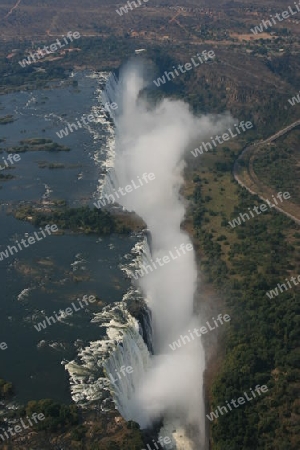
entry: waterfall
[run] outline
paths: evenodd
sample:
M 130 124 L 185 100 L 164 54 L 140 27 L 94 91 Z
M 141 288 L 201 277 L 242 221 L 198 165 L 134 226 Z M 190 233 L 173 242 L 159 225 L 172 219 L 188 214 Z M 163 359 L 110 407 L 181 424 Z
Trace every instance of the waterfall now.
M 102 102 L 104 106 L 107 102 L 108 103 L 110 104 L 114 102 L 115 94 L 118 90 L 118 80 L 115 74 L 111 73 L 108 79 L 106 84 L 105 89 L 102 93 Z M 109 113 L 113 120 L 114 119 L 116 118 L 116 110 L 111 109 L 110 108 Z
M 152 265 L 151 273 L 133 282 L 143 295 L 151 313 L 139 320 L 140 327 L 151 331 L 151 341 L 144 336 L 144 343 L 153 354 L 147 364 L 140 364 L 144 356 L 144 346 L 140 347 L 132 340 L 133 336 L 124 336 L 124 348 L 110 356 L 109 370 L 115 370 L 130 359 L 137 367 L 135 376 L 123 379 L 112 393 L 116 405 L 124 418 L 136 420 L 143 428 L 150 427 L 155 420 L 164 419 L 164 427 L 176 442 L 172 447 L 190 449 L 194 447 L 186 434 L 186 427 L 193 428 L 193 436 L 199 443 L 198 448 L 205 449 L 205 439 L 203 387 L 203 373 L 205 365 L 204 349 L 200 340 L 193 342 L 175 353 L 170 350 L 169 344 L 197 323 L 193 313 L 193 300 L 197 276 L 194 253 L 186 254 L 177 261 L 157 270 L 153 270 L 153 261 L 168 255 L 169 250 L 190 244 L 189 237 L 180 230 L 185 211 L 178 194 L 183 180 L 181 175 L 184 165 L 182 160 L 185 147 L 195 135 L 196 122 L 184 104 L 166 100 L 151 111 L 140 95 L 145 86 L 142 70 L 135 64 L 120 72 L 119 81 L 114 75 L 107 80 L 105 100 L 119 104 L 117 113 L 113 116 L 116 128 L 115 167 L 107 173 L 101 197 L 108 195 L 130 183 L 132 179 L 148 171 L 154 173 L 156 177 L 150 188 L 145 187 L 119 199 L 120 205 L 128 211 L 134 211 L 142 217 L 149 229 L 142 248 L 138 247 L 138 258 L 126 269 L 130 277 L 143 265 Z M 140 331 L 138 341 L 144 335 Z M 137 357 L 138 348 L 142 354 Z
M 142 330 L 140 323 L 127 311 L 126 302 L 121 302 L 104 308 L 100 313 L 95 313 L 92 322 L 106 329 L 106 334 L 101 340 L 95 341 L 79 351 L 76 360 L 68 362 L 65 366 L 70 375 L 71 393 L 72 399 L 83 407 L 95 402 L 99 403 L 103 411 L 109 409 L 113 403 L 126 420 L 133 418 L 130 408 L 131 400 L 139 381 L 149 368 L 151 363 L 149 350 L 142 337 L 141 332 L 147 335 L 147 328 Z M 122 366 L 126 368 L 131 367 L 130 373 L 126 372 L 126 377 L 120 370 Z M 151 340 L 151 336 L 146 336 L 147 340 Z M 145 304 L 142 309 L 147 309 Z
M 107 173 L 102 188 L 102 198 L 126 186 L 146 173 L 155 174 L 155 181 L 134 189 L 118 199 L 120 206 L 139 215 L 147 225 L 148 231 L 135 246 L 132 253 L 136 257 L 122 267 L 125 273 L 133 279 L 133 289 L 124 296 L 123 302 L 105 308 L 92 319 L 106 329 L 106 337 L 80 350 L 77 360 L 67 364 L 66 369 L 70 372 L 72 396 L 83 405 L 91 401 L 100 401 L 102 410 L 115 406 L 125 418 L 137 421 L 143 429 L 149 427 L 157 420 L 163 420 L 162 434 L 172 437 L 172 447 L 178 450 L 206 450 L 204 398 L 203 393 L 203 375 L 205 368 L 205 355 L 201 339 L 192 340 L 173 351 L 169 346 L 182 335 L 191 336 L 191 330 L 201 322 L 200 318 L 194 316 L 194 297 L 197 280 L 195 256 L 189 236 L 180 229 L 185 216 L 185 206 L 179 192 L 183 183 L 184 153 L 191 143 L 221 131 L 228 122 L 228 115 L 195 117 L 184 102 L 165 99 L 157 105 L 151 107 L 147 101 L 145 68 L 136 61 L 122 68 L 118 80 L 114 74 L 108 78 L 102 97 L 102 102 L 117 103 L 118 109 L 110 112 L 115 124 L 114 164 Z M 142 264 L 152 266 L 149 273 L 133 278 L 133 273 L 139 270 Z M 124 377 L 123 372 L 129 366 L 133 369 Z M 191 251 L 180 253 L 179 249 L 187 249 L 189 245 Z M 175 253 L 175 258 L 168 257 L 172 249 Z
M 142 337 L 139 332 L 138 327 L 134 326 L 128 328 L 121 344 L 103 364 L 107 377 L 109 373 L 114 376 L 115 382 L 111 387 L 110 391 L 113 397 L 117 409 L 126 420 L 134 420 L 138 423 L 139 417 L 139 412 L 134 410 L 133 399 L 136 388 L 145 375 L 150 366 L 150 356 L 146 345 Z M 120 367 L 131 367 L 128 371 L 133 373 L 120 374 Z

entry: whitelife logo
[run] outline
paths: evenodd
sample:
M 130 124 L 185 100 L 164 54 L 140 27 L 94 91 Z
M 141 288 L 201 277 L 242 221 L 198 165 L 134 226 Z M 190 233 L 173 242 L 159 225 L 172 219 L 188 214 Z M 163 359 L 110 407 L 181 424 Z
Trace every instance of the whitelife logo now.
M 266 204 L 262 204 L 258 207 L 254 205 L 253 210 L 255 211 L 256 215 L 260 215 L 261 213 L 267 211 L 269 207 L 270 209 L 273 208 L 279 204 L 273 194 L 272 196 L 275 204 L 269 202 L 271 201 L 267 200 L 265 201 L 268 203 L 268 207 Z M 249 214 L 245 213 L 240 213 L 239 215 L 240 217 L 235 218 L 231 221 L 228 222 L 231 227 L 231 228 L 235 228 L 237 226 L 242 224 L 241 219 L 242 219 L 244 223 L 246 220 L 250 220 Z M 291 197 L 289 193 L 287 192 L 281 193 L 283 192 L 278 192 L 276 196 L 283 203 L 283 199 L 287 201 Z M 248 208 L 250 214 L 252 218 L 255 217 L 252 211 Z M 246 215 L 246 219 L 244 218 Z
M 300 90 L 298 94 L 296 95 L 298 96 L 295 96 L 290 99 L 288 99 L 288 103 L 289 102 L 291 106 L 295 106 L 293 105 L 298 104 L 300 103 Z
M 197 67 L 201 65 L 195 61 L 196 55 L 191 58 L 193 65 L 191 63 L 187 63 L 183 65 L 179 64 L 176 69 L 174 65 L 173 67 L 174 71 L 169 72 L 165 71 L 163 76 L 158 78 L 152 82 L 158 87 L 162 84 L 166 84 L 166 80 L 165 76 L 166 76 L 168 81 L 171 81 L 170 76 L 171 74 L 173 80 L 175 77 L 174 72 L 178 76 L 181 74 L 176 70 L 179 69 L 181 73 L 185 73 L 193 68 L 193 66 Z M 215 58 L 215 54 L 213 50 L 208 51 L 208 53 L 205 49 L 201 54 L 197 53 L 197 57 L 201 64 L 206 63 L 209 59 L 213 60 Z M 183 66 L 185 69 L 184 71 Z
M 155 446 L 151 447 L 148 443 L 146 449 L 141 449 L 144 450 L 159 450 L 162 446 L 164 449 L 166 445 L 167 446 L 166 449 L 170 449 L 169 445 L 172 443 L 171 438 L 167 436 L 164 437 L 160 435 L 156 443 L 153 439 L 153 445 Z M 175 448 L 173 446 L 173 444 L 171 448 Z
M 31 422 L 31 418 L 37 425 L 37 420 L 41 421 L 45 419 L 45 418 L 44 414 L 40 413 L 39 414 L 35 413 L 33 413 L 30 420 L 28 416 L 26 417 L 28 421 L 29 425 L 29 426 L 26 426 L 26 425 L 21 417 L 20 422 L 21 425 L 16 425 L 12 428 L 13 427 L 8 427 L 8 429 L 1 434 L 0 433 L 0 438 L 1 438 L 3 442 L 11 437 L 12 437 L 26 429 L 30 428 L 28 427 L 35 425 Z M 7 431 L 10 433 L 10 437 L 7 432 Z M 3 435 L 5 435 L 6 439 L 5 439 Z M 15 433 L 13 431 L 14 429 Z
M 33 244 L 37 241 L 41 240 L 47 236 L 42 228 L 40 228 L 40 231 L 43 237 L 39 237 L 38 232 L 34 232 L 34 236 L 35 237 L 31 236 L 27 239 L 28 245 L 26 244 L 26 240 L 22 239 L 20 244 L 17 240 L 15 243 L 18 247 L 20 249 L 18 250 L 16 246 L 7 246 L 7 250 L 0 252 L 0 261 L 3 261 L 3 257 L 8 258 L 9 256 L 14 254 L 13 250 L 17 253 L 21 250 L 23 250 L 21 244 L 26 248 Z M 44 230 L 48 232 L 48 236 L 51 235 L 51 232 L 55 232 L 59 230 L 58 229 L 57 225 L 51 225 L 47 224 Z
M 76 123 L 67 123 L 67 127 L 66 127 L 58 132 L 56 132 L 56 135 L 61 139 L 67 136 L 71 133 L 78 130 L 80 128 L 82 128 L 82 124 L 84 125 L 88 125 L 87 121 L 90 123 L 96 122 L 97 118 L 103 116 L 99 115 L 99 116 L 95 113 L 91 113 L 86 116 L 88 117 L 82 116 L 79 121 L 76 117 L 75 119 Z M 112 103 L 106 102 L 103 109 L 109 113 L 111 109 L 114 110 L 118 108 L 117 104 L 113 102 Z
M 60 315 L 56 314 L 56 310 L 53 313 L 57 319 L 55 320 L 53 316 L 48 317 L 47 315 L 46 319 L 42 321 L 44 322 L 40 322 L 36 325 L 34 325 L 35 328 L 38 332 L 45 328 L 49 325 L 54 324 L 58 321 L 60 321 L 73 314 L 73 311 L 77 312 L 89 305 L 89 303 L 93 303 L 96 301 L 96 297 L 92 295 L 90 295 L 87 301 L 87 295 L 83 295 L 82 302 L 79 298 L 77 299 L 79 303 L 80 308 L 76 308 L 76 306 L 72 301 L 71 305 L 72 307 L 73 308 L 69 307 L 64 310 L 59 310 Z M 85 305 L 82 304 L 83 301 Z
M 233 408 L 228 404 L 230 403 L 226 402 L 227 409 L 225 406 L 218 406 L 216 410 L 208 415 L 205 416 L 211 421 L 213 421 L 213 419 L 217 419 L 219 416 L 219 411 L 223 416 L 223 413 L 228 413 L 227 407 L 231 412 Z M 245 398 L 246 398 L 247 401 L 250 401 L 257 397 L 256 396 L 251 387 L 250 390 L 252 395 L 253 396 L 249 398 L 246 392 L 244 392 L 244 397 L 240 397 L 236 400 L 237 399 L 232 399 L 230 402 L 235 408 L 237 408 L 241 405 L 245 404 Z M 260 396 L 264 393 L 268 391 L 268 389 L 266 385 L 262 385 L 261 388 L 258 384 L 255 388 L 256 393 Z M 238 404 L 235 403 L 237 402 Z
M 4 157 L 1 158 L 4 160 L 4 166 L 0 165 L 0 169 L 1 171 L 4 170 L 9 167 L 14 165 L 14 162 L 16 162 L 20 161 L 21 157 L 19 154 L 9 154 L 6 158 Z M 9 164 L 8 162 L 9 160 Z
M 126 377 L 128 373 L 129 374 L 133 373 L 133 367 L 131 366 L 127 366 L 126 368 L 123 364 L 119 370 L 115 369 L 116 374 L 118 378 L 114 378 L 114 376 L 110 373 L 106 373 L 109 378 L 109 379 L 102 380 L 97 382 L 93 385 L 88 388 L 85 392 L 85 394 L 81 394 L 79 393 L 74 395 L 74 399 L 75 401 L 84 400 L 85 397 L 88 397 L 92 395 L 97 392 L 104 387 L 108 387 L 116 384 L 116 381 L 120 380 L 124 377 Z M 75 382 L 75 384 L 80 384 L 76 382 Z M 100 365 L 103 363 L 99 364 Z
M 284 287 L 286 292 L 288 289 L 292 289 L 295 285 L 296 287 L 300 282 L 300 275 L 298 275 L 297 278 L 298 282 L 296 281 L 296 277 L 292 276 L 289 281 L 286 277 L 285 281 L 286 280 L 288 287 L 284 283 L 282 284 L 278 283 L 276 288 L 273 289 L 275 290 L 271 290 L 265 294 L 268 296 L 271 300 L 274 296 L 275 297 L 279 295 L 278 287 L 280 291 L 280 293 L 284 292 L 282 288 L 283 287 Z M 294 286 L 291 285 L 290 281 L 294 282 Z
M 60 40 L 59 39 L 55 40 L 57 41 L 49 46 L 45 46 L 42 51 L 39 47 L 36 53 L 29 52 L 29 56 L 28 58 L 18 62 L 24 69 L 27 65 L 29 65 L 36 62 L 36 57 L 39 61 L 40 58 L 44 58 L 46 55 L 51 54 L 55 52 L 59 49 L 65 46 L 65 44 L 61 44 Z M 74 32 L 68 31 L 67 36 L 70 40 L 70 42 L 73 42 L 73 37 L 78 40 L 80 37 L 80 33 L 78 32 Z M 65 37 L 66 36 L 62 36 L 67 46 L 69 43 Z M 50 51 L 47 50 L 50 46 Z M 45 54 L 43 54 L 43 50 L 45 51 Z
M 137 177 L 139 184 L 140 185 L 135 184 L 134 180 L 131 180 L 131 184 L 125 186 L 125 188 L 120 187 L 117 191 L 115 189 L 113 193 L 104 196 L 107 200 L 103 199 L 99 199 L 97 203 L 94 203 L 94 206 L 99 209 L 102 207 L 106 206 L 107 204 L 114 203 L 120 198 L 120 195 L 116 192 L 120 192 L 122 196 L 124 196 L 128 193 L 132 192 L 133 190 L 138 189 L 144 185 L 143 180 L 147 185 L 149 181 L 154 181 L 155 177 L 154 173 L 144 173 L 142 177 L 142 180 L 138 175 Z M 115 197 L 116 195 L 117 199 Z
M 292 16 L 299 13 L 300 11 L 300 2 L 297 4 L 295 1 L 294 4 L 296 7 L 297 11 L 293 11 L 291 6 L 287 6 L 289 11 L 286 10 L 281 13 L 276 13 L 275 15 L 276 19 L 271 15 L 270 14 L 271 20 L 262 20 L 261 24 L 252 28 L 251 27 L 251 32 L 256 35 L 263 32 L 265 27 L 265 31 L 266 30 L 270 27 L 277 24 L 276 18 L 279 22 L 281 22 L 286 19 L 289 18 L 291 14 Z
M 0 345 L 0 350 L 6 350 L 8 347 L 9 346 L 5 343 L 7 342 L 1 342 Z
M 134 279 L 138 280 L 137 279 L 142 277 L 148 273 L 149 268 L 152 273 L 154 269 L 157 269 L 156 263 L 161 267 L 170 262 L 187 253 L 185 252 L 193 250 L 193 247 L 191 243 L 187 244 L 183 243 L 179 246 L 179 250 L 176 246 L 174 249 L 176 251 L 177 255 L 172 253 L 174 251 L 172 250 L 169 251 L 169 254 L 159 258 L 159 257 L 155 258 L 155 262 L 151 259 L 151 265 L 146 265 L 142 264 L 141 266 L 142 270 L 140 270 L 136 271 L 133 275 Z
M 190 336 L 186 335 L 181 335 L 179 340 L 175 341 L 171 344 L 169 344 L 169 347 L 174 351 L 177 349 L 182 347 L 182 345 L 185 345 L 193 340 L 195 340 L 195 336 L 200 337 L 208 332 L 208 330 L 210 331 L 214 330 L 219 327 L 219 324 L 224 325 L 223 320 L 228 323 L 231 319 L 229 315 L 225 314 L 226 315 L 219 314 L 216 320 L 215 320 L 214 316 L 212 319 L 215 325 L 215 327 L 211 327 L 209 322 L 207 320 L 206 324 L 208 328 L 208 329 L 204 326 L 200 327 L 200 329 L 194 328 L 194 331 L 188 330 Z
M 132 4 L 136 8 L 137 8 L 142 5 L 142 4 L 141 0 L 136 0 L 138 1 L 138 5 L 135 1 L 129 2 L 131 1 L 127 1 L 127 4 L 126 4 L 118 10 L 116 10 L 116 11 L 120 17 L 121 16 L 124 14 L 128 13 L 128 8 L 129 6 L 130 10 L 133 10 Z M 150 0 L 143 0 L 144 3 L 146 3 Z
M 240 125 L 234 124 L 235 128 L 238 134 L 233 133 L 231 128 L 227 129 L 228 133 L 223 133 L 222 137 L 218 135 L 210 138 L 215 148 L 216 148 L 218 144 L 222 144 L 227 141 L 241 134 L 240 127 L 243 132 L 245 132 L 250 129 L 253 128 L 253 124 L 249 121 L 246 122 L 242 121 L 238 124 Z M 202 142 L 202 143 L 199 148 L 197 148 L 193 150 L 191 150 L 192 155 L 195 157 L 199 156 L 199 155 L 203 154 L 203 149 L 207 152 L 208 150 L 212 150 L 213 148 L 210 142 Z M 217 145 L 215 141 L 217 141 Z

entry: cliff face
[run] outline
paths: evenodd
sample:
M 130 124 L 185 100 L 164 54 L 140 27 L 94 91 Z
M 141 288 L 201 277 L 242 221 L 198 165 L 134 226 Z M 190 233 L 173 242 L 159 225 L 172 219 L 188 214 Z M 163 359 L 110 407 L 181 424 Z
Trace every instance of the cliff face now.
M 293 76 L 283 68 L 283 63 L 288 64 L 290 69 L 293 73 L 298 72 L 299 64 L 295 55 L 283 56 L 274 51 L 271 57 L 266 58 L 261 57 L 254 53 L 249 54 L 236 49 L 223 49 L 213 46 L 216 57 L 214 63 L 204 65 L 195 69 L 191 75 L 183 75 L 173 82 L 177 84 L 178 89 L 194 108 L 196 112 L 219 113 L 230 110 L 233 116 L 245 121 L 249 120 L 254 123 L 257 131 L 265 136 L 269 135 L 283 123 L 297 120 L 296 111 L 287 107 L 287 97 L 295 95 L 299 82 L 298 77 Z M 182 62 L 187 61 L 186 55 L 179 55 Z

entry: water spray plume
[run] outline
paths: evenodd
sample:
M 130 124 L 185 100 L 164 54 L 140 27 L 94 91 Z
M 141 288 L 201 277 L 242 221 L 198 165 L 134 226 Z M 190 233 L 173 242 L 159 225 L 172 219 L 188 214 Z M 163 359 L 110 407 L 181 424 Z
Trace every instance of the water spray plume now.
M 227 129 L 233 120 L 229 115 L 195 117 L 187 104 L 182 101 L 165 99 L 158 104 L 151 107 L 141 92 L 147 85 L 144 64 L 135 61 L 129 63 L 120 70 L 119 80 L 112 76 L 107 86 L 104 101 L 116 102 L 119 108 L 114 113 L 116 137 L 114 174 L 111 178 L 114 189 L 130 184 L 131 180 L 150 172 L 155 173 L 155 180 L 121 198 L 118 202 L 127 210 L 136 212 L 146 223 L 151 236 L 151 255 L 153 260 L 168 254 L 170 250 L 190 243 L 189 236 L 180 229 L 185 215 L 185 208 L 180 195 L 180 189 L 183 183 L 184 156 L 190 146 L 196 141 Z M 178 423 L 183 427 L 194 426 L 198 430 L 197 449 L 205 449 L 205 413 L 203 391 L 203 375 L 205 368 L 205 355 L 201 339 L 195 340 L 174 353 L 168 345 L 199 324 L 199 319 L 193 316 L 193 306 L 197 280 L 197 272 L 194 252 L 190 251 L 151 272 L 137 281 L 152 311 L 153 341 L 154 353 L 151 366 L 136 385 L 130 403 L 131 419 L 135 420 L 143 427 L 149 427 L 156 419 L 163 418 L 166 428 L 169 423 Z

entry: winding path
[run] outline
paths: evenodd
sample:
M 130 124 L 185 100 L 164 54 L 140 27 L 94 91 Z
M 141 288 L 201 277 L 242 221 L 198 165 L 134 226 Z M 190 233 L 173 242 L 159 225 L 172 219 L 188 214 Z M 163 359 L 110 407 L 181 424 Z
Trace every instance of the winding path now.
M 11 9 L 4 18 L 5 19 L 11 15 L 14 9 L 16 9 L 18 7 L 22 0 L 18 0 L 16 4 Z
M 267 200 L 259 192 L 260 190 L 271 195 L 277 194 L 271 188 L 263 184 L 256 175 L 252 166 L 255 154 L 264 145 L 269 144 L 290 131 L 300 125 L 300 119 L 284 128 L 265 140 L 246 146 L 234 163 L 233 171 L 233 175 L 238 184 L 248 190 L 252 194 L 256 195 L 265 202 Z M 275 208 L 300 225 L 300 208 L 298 205 L 294 204 L 289 201 L 286 201 L 279 206 L 275 206 Z M 248 173 L 245 173 L 241 177 L 239 168 L 242 167 L 239 163 L 248 152 L 249 158 L 249 166 L 245 169 Z M 293 213 L 290 212 L 292 208 Z

